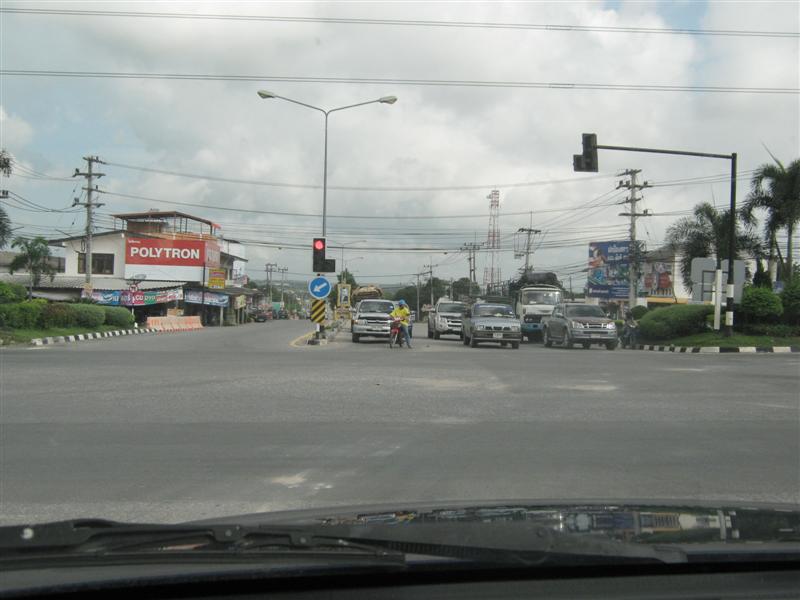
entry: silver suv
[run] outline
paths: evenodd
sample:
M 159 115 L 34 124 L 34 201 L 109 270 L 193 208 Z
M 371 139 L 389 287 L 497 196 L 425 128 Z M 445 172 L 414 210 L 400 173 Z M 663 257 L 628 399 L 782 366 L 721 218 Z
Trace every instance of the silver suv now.
M 358 303 L 351 323 L 352 341 L 356 343 L 363 337 L 389 337 L 391 319 L 389 315 L 394 310 L 395 306 L 394 302 L 390 300 L 378 299 L 366 299 Z
M 439 339 L 441 335 L 451 334 L 461 336 L 463 316 L 467 309 L 467 305 L 461 302 L 453 301 L 449 299 L 439 299 L 434 310 L 429 313 L 428 318 L 428 338 Z

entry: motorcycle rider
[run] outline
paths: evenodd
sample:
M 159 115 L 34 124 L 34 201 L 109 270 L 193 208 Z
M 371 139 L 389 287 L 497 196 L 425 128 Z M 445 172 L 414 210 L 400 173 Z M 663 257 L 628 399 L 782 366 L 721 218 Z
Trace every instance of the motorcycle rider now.
M 401 298 L 395 308 L 389 315 L 394 319 L 400 320 L 400 324 L 401 328 L 407 348 L 412 349 L 409 332 L 410 316 L 410 310 L 405 300 Z
M 638 323 L 634 318 L 631 310 L 626 310 L 625 315 L 623 338 L 623 346 L 627 346 L 632 348 L 636 346 L 638 342 Z

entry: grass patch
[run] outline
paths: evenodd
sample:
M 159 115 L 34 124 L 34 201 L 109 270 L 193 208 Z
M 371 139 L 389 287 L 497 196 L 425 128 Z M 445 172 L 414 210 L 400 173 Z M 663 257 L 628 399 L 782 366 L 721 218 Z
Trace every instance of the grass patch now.
M 120 329 L 119 327 L 108 325 L 101 325 L 96 328 L 89 328 L 77 326 L 73 327 L 54 328 L 40 329 L 36 328 L 24 329 L 0 329 L 0 338 L 15 343 L 29 343 L 32 339 L 38 338 L 75 335 L 88 333 L 112 331 Z
M 800 346 L 800 337 L 796 336 L 788 337 L 783 337 L 748 335 L 736 333 L 730 337 L 725 337 L 721 332 L 706 332 L 704 333 L 691 335 L 666 341 L 658 342 L 657 345 L 712 347 L 714 346 L 725 347 L 759 346 L 759 347 L 780 346 Z

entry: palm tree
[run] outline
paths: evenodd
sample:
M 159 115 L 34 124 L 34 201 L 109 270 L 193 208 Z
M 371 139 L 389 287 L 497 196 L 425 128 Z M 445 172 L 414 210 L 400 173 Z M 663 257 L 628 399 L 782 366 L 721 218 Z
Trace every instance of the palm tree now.
M 29 274 L 29 284 L 28 299 L 32 298 L 33 288 L 39 285 L 42 276 L 47 275 L 53 280 L 56 270 L 51 263 L 51 255 L 48 243 L 42 236 L 31 239 L 17 237 L 12 243 L 12 247 L 20 249 L 20 253 L 13 259 L 9 266 L 9 271 L 12 275 L 15 271 L 26 270 Z
M 776 241 L 777 233 L 784 228 L 788 236 L 786 260 L 782 269 L 786 282 L 791 281 L 793 260 L 793 237 L 795 228 L 800 221 L 800 159 L 794 159 L 787 168 L 776 158 L 770 154 L 775 162 L 760 166 L 755 172 L 751 181 L 751 190 L 742 209 L 743 217 L 750 223 L 755 223 L 754 209 L 765 209 L 767 213 L 765 224 L 765 237 L 769 247 L 770 261 L 774 261 L 776 248 L 780 259 L 780 252 Z
M 716 260 L 716 267 L 720 269 L 722 261 L 729 258 L 730 210 L 719 211 L 712 204 L 705 202 L 695 206 L 693 216 L 680 219 L 668 228 L 666 236 L 667 242 L 673 249 L 681 254 L 680 268 L 684 285 L 688 288 L 692 288 L 691 271 L 691 263 L 693 258 L 714 256 Z M 762 253 L 760 241 L 749 229 L 740 230 L 737 223 L 736 242 L 736 253 L 734 260 L 744 251 L 760 259 Z
M 4 209 L 0 206 L 0 249 L 6 246 L 6 245 L 10 239 L 12 231 L 10 219 Z

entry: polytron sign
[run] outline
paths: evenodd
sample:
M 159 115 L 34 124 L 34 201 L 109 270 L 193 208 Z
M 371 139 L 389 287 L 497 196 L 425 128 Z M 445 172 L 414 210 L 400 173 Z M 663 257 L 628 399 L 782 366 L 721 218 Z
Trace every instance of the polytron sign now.
M 204 281 L 204 269 L 219 266 L 219 247 L 217 243 L 203 240 L 176 240 L 156 238 L 144 238 L 128 237 L 126 243 L 125 278 L 132 278 L 135 274 L 144 274 L 148 280 L 169 281 Z

